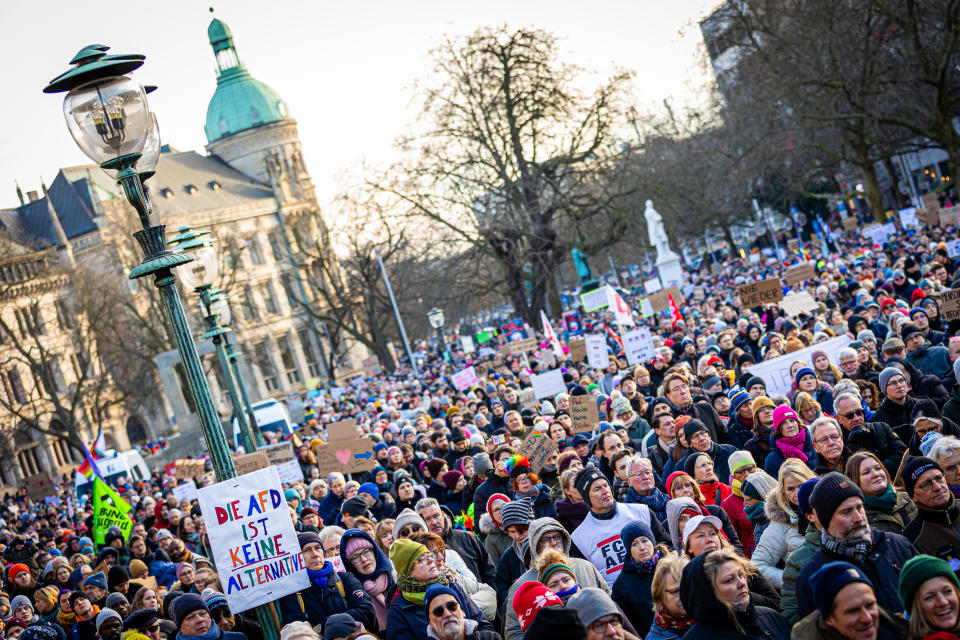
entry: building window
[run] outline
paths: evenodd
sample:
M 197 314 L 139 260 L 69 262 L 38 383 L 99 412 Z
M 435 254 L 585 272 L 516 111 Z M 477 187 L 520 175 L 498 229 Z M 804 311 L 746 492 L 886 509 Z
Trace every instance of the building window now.
M 291 276 L 288 274 L 284 274 L 280 276 L 281 285 L 287 298 L 288 305 L 289 305 L 291 309 L 295 309 L 299 304 L 295 294 Z
M 243 312 L 244 319 L 248 321 L 255 321 L 259 320 L 259 314 L 252 296 L 252 291 L 249 286 L 245 286 L 241 300 L 241 305 Z
M 17 365 L 13 365 L 7 372 L 7 377 L 12 395 L 12 399 L 19 404 L 26 404 L 27 400 L 24 387 L 22 381 Z
M 263 258 L 260 252 L 259 245 L 256 238 L 256 235 L 252 235 L 247 238 L 247 246 L 249 259 L 252 265 L 263 265 Z
M 321 375 L 321 367 L 318 355 L 318 350 L 316 349 L 310 329 L 300 329 L 298 335 L 302 349 L 307 362 L 309 372 L 311 377 L 317 377 Z
M 267 313 L 271 315 L 280 313 L 278 307 L 276 300 L 276 292 L 272 281 L 268 281 L 265 286 L 263 294 L 265 306 Z
M 56 300 L 55 304 L 55 308 L 57 316 L 57 320 L 60 327 L 63 331 L 71 330 L 75 328 L 73 317 L 69 306 L 64 299 L 61 298 Z
M 255 359 L 265 386 L 268 391 L 278 390 L 279 386 L 277 378 L 277 374 L 270 356 L 270 351 L 266 341 L 262 341 L 254 344 L 254 351 Z
M 277 338 L 277 343 L 279 351 L 288 382 L 292 384 L 300 381 L 300 374 L 296 367 L 296 364 L 289 335 L 285 335 Z
M 268 241 L 275 261 L 282 262 L 286 259 L 287 255 L 284 249 L 284 243 L 279 230 L 276 230 L 268 234 Z

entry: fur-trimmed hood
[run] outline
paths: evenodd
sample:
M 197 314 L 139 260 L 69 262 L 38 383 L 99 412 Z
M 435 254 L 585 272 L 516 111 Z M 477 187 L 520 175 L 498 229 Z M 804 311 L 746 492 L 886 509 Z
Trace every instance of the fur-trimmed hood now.
M 495 524 L 491 516 L 487 513 L 483 513 L 480 518 L 478 525 L 479 531 L 485 535 L 497 534 L 507 536 L 506 532 Z
M 788 512 L 782 509 L 775 499 L 774 495 L 768 495 L 764 503 L 764 510 L 769 522 L 774 523 L 796 526 L 798 522 L 797 515 L 792 512 Z

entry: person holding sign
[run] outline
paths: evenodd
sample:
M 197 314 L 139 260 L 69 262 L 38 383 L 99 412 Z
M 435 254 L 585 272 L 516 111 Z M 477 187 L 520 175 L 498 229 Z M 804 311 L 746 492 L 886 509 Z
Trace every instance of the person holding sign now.
M 298 621 L 305 621 L 314 626 L 323 624 L 329 616 L 338 613 L 346 613 L 369 629 L 376 629 L 378 625 L 373 601 L 353 575 L 343 572 L 337 572 L 332 563 L 325 559 L 324 547 L 318 534 L 311 532 L 304 532 L 297 535 L 305 567 L 311 583 L 308 589 L 280 598 L 280 608 L 283 624 Z

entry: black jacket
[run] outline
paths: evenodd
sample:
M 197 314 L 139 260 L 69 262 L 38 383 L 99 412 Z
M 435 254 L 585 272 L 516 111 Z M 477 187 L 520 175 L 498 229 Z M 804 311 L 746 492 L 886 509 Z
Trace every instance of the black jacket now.
M 480 514 L 486 513 L 487 502 L 492 495 L 499 493 L 509 496 L 512 495 L 512 489 L 509 477 L 502 478 L 498 476 L 492 470 L 485 481 L 475 490 L 473 503 L 474 507 L 474 517 L 478 520 Z
M 903 455 L 907 448 L 906 444 L 902 441 L 888 424 L 877 421 L 873 421 L 851 430 L 841 429 L 843 434 L 846 448 L 852 453 L 866 451 L 874 453 L 883 463 L 891 478 L 895 477 Z
M 312 583 L 308 588 L 280 599 L 282 626 L 294 621 L 306 621 L 312 626 L 325 623 L 327 618 L 336 613 L 346 613 L 369 629 L 376 629 L 378 625 L 374 605 L 371 598 L 363 589 L 358 580 L 348 573 L 342 572 L 333 572 L 323 588 Z
M 446 547 L 454 550 L 460 555 L 464 562 L 478 580 L 487 584 L 492 584 L 495 577 L 494 569 L 490 559 L 484 547 L 478 537 L 465 531 L 456 529 L 449 529 L 443 536 Z
M 612 588 L 611 597 L 624 613 L 637 631 L 640 638 L 645 637 L 651 627 L 654 617 L 651 589 L 653 570 L 648 570 L 631 561 L 627 561 Z

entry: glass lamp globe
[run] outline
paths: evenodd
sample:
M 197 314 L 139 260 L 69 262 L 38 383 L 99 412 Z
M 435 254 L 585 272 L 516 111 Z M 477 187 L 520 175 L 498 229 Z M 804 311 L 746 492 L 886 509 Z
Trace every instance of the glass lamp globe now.
M 212 245 L 207 244 L 195 251 L 188 252 L 194 260 L 178 269 L 178 274 L 186 286 L 193 290 L 204 285 L 212 285 L 219 274 L 219 256 Z
M 219 294 L 212 302 L 210 306 L 210 311 L 218 316 L 219 325 L 228 326 L 232 318 L 229 302 L 224 294 Z
M 127 76 L 117 76 L 93 81 L 71 90 L 64 99 L 63 110 L 69 131 L 83 152 L 96 163 L 100 164 L 125 155 L 142 152 L 147 139 L 150 125 L 150 114 L 145 92 L 140 84 Z
M 441 328 L 444 324 L 445 319 L 444 314 L 442 310 L 437 308 L 432 308 L 428 313 L 428 319 L 431 326 L 436 329 Z
M 140 159 L 137 164 L 137 170 L 141 172 L 154 170 L 159 159 L 161 148 L 160 133 L 156 115 L 150 111 L 147 135 Z

